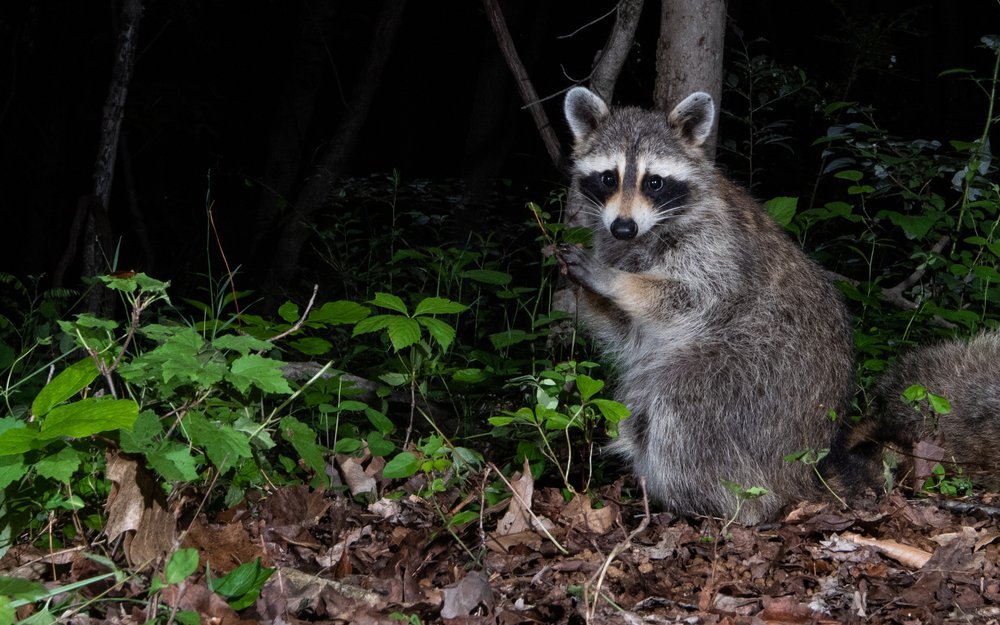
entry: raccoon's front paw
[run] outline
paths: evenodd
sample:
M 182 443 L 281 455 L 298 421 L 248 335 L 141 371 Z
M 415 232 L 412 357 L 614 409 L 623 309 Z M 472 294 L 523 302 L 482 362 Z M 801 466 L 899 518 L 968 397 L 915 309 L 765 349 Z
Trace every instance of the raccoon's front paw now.
M 578 246 L 563 244 L 556 249 L 556 255 L 560 265 L 561 273 L 588 290 L 600 294 L 602 282 L 606 277 L 607 269 L 600 264 L 590 253 Z

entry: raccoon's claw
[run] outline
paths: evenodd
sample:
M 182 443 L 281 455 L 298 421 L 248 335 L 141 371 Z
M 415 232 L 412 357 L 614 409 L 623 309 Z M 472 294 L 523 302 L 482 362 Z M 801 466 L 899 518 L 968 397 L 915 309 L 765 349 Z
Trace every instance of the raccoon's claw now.
M 568 276 L 572 280 L 587 289 L 594 291 L 595 275 L 599 267 L 590 253 L 578 246 L 566 244 L 562 244 L 557 249 L 556 254 L 561 267 L 561 273 Z

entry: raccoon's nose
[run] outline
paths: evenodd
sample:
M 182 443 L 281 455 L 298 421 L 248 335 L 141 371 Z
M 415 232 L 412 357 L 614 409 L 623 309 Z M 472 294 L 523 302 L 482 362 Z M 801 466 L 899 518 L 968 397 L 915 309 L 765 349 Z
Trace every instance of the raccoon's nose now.
M 619 217 L 614 220 L 610 227 L 610 231 L 615 238 L 621 240 L 626 240 L 634 238 L 636 236 L 638 229 L 636 222 L 632 218 L 624 219 Z

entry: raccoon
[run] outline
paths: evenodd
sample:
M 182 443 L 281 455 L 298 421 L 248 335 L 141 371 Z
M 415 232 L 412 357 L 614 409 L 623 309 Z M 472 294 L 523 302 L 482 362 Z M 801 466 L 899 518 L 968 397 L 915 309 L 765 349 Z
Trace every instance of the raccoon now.
M 593 230 L 592 251 L 565 245 L 556 250 L 564 273 L 579 286 L 578 312 L 582 322 L 610 355 L 617 370 L 616 398 L 632 410 L 610 447 L 646 479 L 649 497 L 676 513 L 729 517 L 739 508 L 737 520 L 749 525 L 773 519 L 786 504 L 819 494 L 811 467 L 783 461 L 783 456 L 804 448 L 828 448 L 835 426 L 831 412 L 841 413 L 853 389 L 853 356 L 848 314 L 837 289 L 745 191 L 726 179 L 700 149 L 712 127 L 716 107 L 709 95 L 699 92 L 686 97 L 669 115 L 631 107 L 610 108 L 599 96 L 579 86 L 567 94 L 563 110 L 574 140 L 569 206 Z M 739 503 L 726 481 L 745 487 L 764 487 L 768 494 Z
M 900 476 L 913 473 L 915 458 L 942 463 L 965 473 L 976 484 L 994 490 L 1000 489 L 1000 375 L 1000 330 L 992 330 L 968 340 L 955 339 L 916 349 L 901 356 L 876 384 L 869 415 L 854 428 L 843 431 L 831 453 L 834 475 L 848 493 L 855 493 L 868 486 L 878 485 L 882 473 L 882 460 L 886 446 L 898 452 Z M 911 385 L 919 385 L 949 400 L 951 411 L 945 414 L 936 414 L 926 402 L 911 403 L 902 396 Z M 933 458 L 915 448 L 921 441 L 933 443 Z

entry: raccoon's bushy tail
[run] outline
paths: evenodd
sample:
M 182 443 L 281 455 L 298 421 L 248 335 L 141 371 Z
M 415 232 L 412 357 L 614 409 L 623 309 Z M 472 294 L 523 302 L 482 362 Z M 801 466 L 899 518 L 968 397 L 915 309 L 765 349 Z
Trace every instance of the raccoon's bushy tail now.
M 1000 488 L 1000 343 L 1000 330 L 992 330 L 967 340 L 951 340 L 913 350 L 901 356 L 876 384 L 870 412 L 859 424 L 841 426 L 819 468 L 825 479 L 849 497 L 859 494 L 866 488 L 877 489 L 881 480 L 884 450 L 888 446 L 900 452 L 900 466 L 905 470 L 912 468 L 916 445 L 922 441 L 929 441 L 939 448 L 940 461 L 968 475 L 974 483 L 993 489 Z M 904 399 L 902 394 L 912 385 L 918 385 L 949 400 L 950 412 L 936 412 L 925 402 L 913 403 Z

